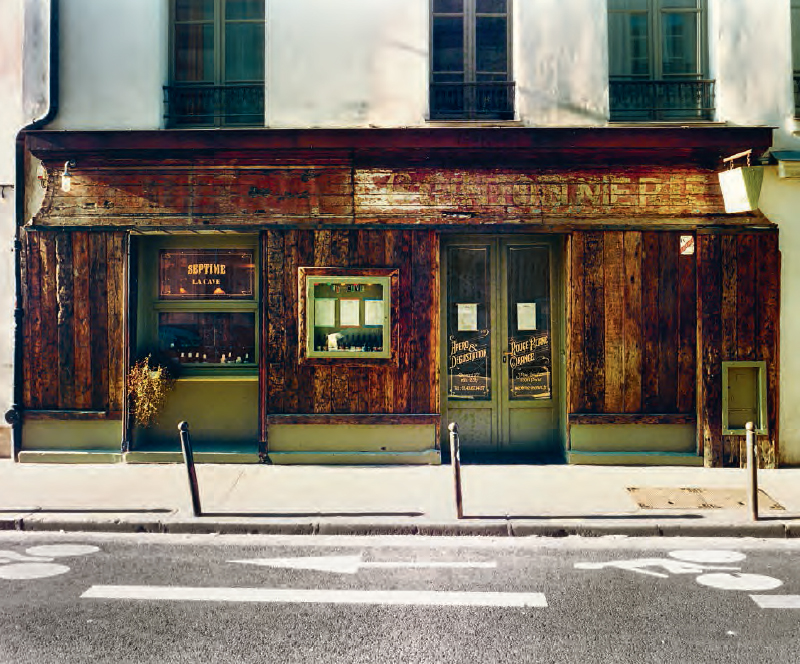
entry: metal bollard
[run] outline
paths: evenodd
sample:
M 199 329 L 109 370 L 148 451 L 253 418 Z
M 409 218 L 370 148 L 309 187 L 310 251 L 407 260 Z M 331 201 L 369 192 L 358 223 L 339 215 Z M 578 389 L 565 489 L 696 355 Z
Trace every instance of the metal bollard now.
M 196 518 L 202 515 L 198 485 L 193 456 L 193 452 L 190 439 L 188 422 L 182 421 L 178 426 L 183 456 L 187 471 L 192 502 L 193 514 Z
M 460 443 L 457 423 L 451 422 L 448 427 L 450 434 L 450 443 L 451 461 L 453 468 L 455 495 L 455 499 L 457 518 L 462 520 L 463 516 L 462 495 L 460 463 Z
M 758 514 L 758 482 L 757 478 L 758 464 L 757 445 L 753 422 L 746 422 L 746 428 L 747 465 L 749 478 L 748 487 L 748 502 L 752 520 L 757 521 L 759 517 Z

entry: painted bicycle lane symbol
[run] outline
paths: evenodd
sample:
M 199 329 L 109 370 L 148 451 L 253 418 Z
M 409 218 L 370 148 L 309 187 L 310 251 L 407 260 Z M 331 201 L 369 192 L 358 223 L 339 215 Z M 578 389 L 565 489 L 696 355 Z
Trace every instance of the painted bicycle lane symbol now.
M 575 569 L 588 570 L 617 569 L 659 578 L 669 578 L 673 575 L 694 575 L 698 584 L 722 590 L 755 591 L 773 590 L 784 584 L 782 580 L 768 576 L 741 572 L 741 566 L 732 564 L 742 562 L 747 556 L 741 552 L 724 550 L 677 550 L 669 552 L 664 558 L 643 558 L 627 560 L 600 562 L 579 562 L 574 565 Z
M 66 565 L 54 562 L 55 559 L 87 555 L 99 551 L 99 547 L 79 544 L 58 544 L 54 545 L 40 545 L 27 548 L 24 555 L 10 550 L 0 550 L 0 579 L 13 580 L 28 580 L 46 578 L 60 575 L 68 572 L 71 568 Z

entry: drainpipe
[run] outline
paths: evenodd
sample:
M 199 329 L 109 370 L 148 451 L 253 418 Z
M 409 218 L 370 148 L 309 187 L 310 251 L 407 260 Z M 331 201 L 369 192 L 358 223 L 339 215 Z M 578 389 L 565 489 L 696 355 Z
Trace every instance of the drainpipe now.
M 14 347 L 13 370 L 13 400 L 11 408 L 4 416 L 12 428 L 13 459 L 17 461 L 22 439 L 23 349 L 23 322 L 24 312 L 22 304 L 21 261 L 22 242 L 21 237 L 21 228 L 24 224 L 25 206 L 25 131 L 42 128 L 54 120 L 58 110 L 59 74 L 58 68 L 59 58 L 59 0 L 50 0 L 49 69 L 48 73 L 49 91 L 48 109 L 44 116 L 34 120 L 19 131 L 16 138 L 15 215 L 14 262 L 15 294 L 14 325 L 13 331 Z M 30 6 L 35 6 L 41 0 L 27 0 L 24 11 Z M 23 41 L 22 63 L 25 68 L 25 45 Z

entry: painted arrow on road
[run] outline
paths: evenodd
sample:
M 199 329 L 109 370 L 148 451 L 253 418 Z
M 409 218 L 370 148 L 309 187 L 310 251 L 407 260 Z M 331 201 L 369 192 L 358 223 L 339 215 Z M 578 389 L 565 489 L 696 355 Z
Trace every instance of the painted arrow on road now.
M 496 561 L 482 562 L 411 561 L 369 562 L 363 561 L 361 556 L 331 556 L 309 557 L 279 558 L 261 558 L 242 560 L 232 560 L 227 562 L 279 568 L 309 570 L 345 574 L 354 574 L 363 569 L 423 569 L 427 568 L 448 569 L 491 569 L 496 568 Z

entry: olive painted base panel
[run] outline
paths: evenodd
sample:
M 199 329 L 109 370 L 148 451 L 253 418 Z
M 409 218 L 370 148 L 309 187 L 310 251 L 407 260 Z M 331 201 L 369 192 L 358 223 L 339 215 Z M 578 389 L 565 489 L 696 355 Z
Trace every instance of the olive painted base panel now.
M 334 465 L 338 464 L 351 465 L 397 465 L 401 464 L 414 465 L 441 465 L 441 456 L 439 450 L 433 449 L 410 452 L 340 452 L 318 451 L 286 452 L 270 452 L 268 456 L 271 463 L 277 465 L 301 464 L 310 465 Z
M 93 452 L 119 453 L 121 448 L 122 434 L 122 420 L 89 420 L 31 419 L 23 421 L 22 432 L 22 443 L 20 456 L 29 451 Z
M 326 454 L 351 453 L 365 453 L 380 454 L 406 453 L 421 454 L 436 449 L 436 426 L 431 424 L 317 424 L 269 424 L 268 429 L 268 450 L 271 454 L 280 452 Z
M 570 451 L 575 452 L 596 452 L 609 453 L 614 452 L 637 453 L 673 453 L 694 454 L 696 450 L 696 427 L 692 424 L 572 424 L 570 428 Z
M 227 463 L 242 464 L 259 463 L 260 459 L 257 450 L 253 451 L 211 451 L 205 452 L 193 450 L 193 458 L 196 463 L 223 464 Z M 181 451 L 131 451 L 124 455 L 125 462 L 134 464 L 157 463 L 184 463 Z
M 11 428 L 7 426 L 3 427 L 0 427 L 0 458 L 10 458 L 12 453 L 12 441 Z
M 103 450 L 82 450 L 78 451 L 56 450 L 22 450 L 18 456 L 19 462 L 24 463 L 80 464 L 111 464 L 123 462 L 123 455 L 119 452 L 111 452 Z
M 200 450 L 200 443 L 218 447 L 229 445 L 238 448 L 257 443 L 259 435 L 258 418 L 258 386 L 257 377 L 244 377 L 222 379 L 182 378 L 177 381 L 156 424 L 146 429 L 137 426 L 133 432 L 132 450 L 137 451 L 179 449 L 178 423 L 185 420 L 189 423 L 192 443 Z
M 703 466 L 703 457 L 693 454 L 670 452 L 592 452 L 570 451 L 568 455 L 568 463 L 574 465 L 604 465 L 627 466 L 631 465 L 642 466 Z

